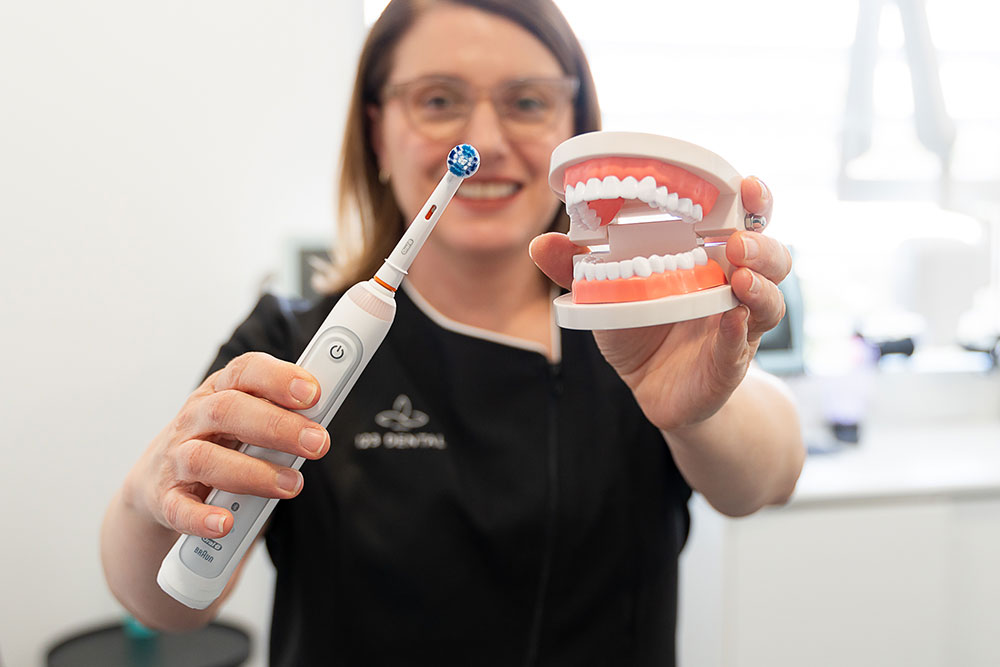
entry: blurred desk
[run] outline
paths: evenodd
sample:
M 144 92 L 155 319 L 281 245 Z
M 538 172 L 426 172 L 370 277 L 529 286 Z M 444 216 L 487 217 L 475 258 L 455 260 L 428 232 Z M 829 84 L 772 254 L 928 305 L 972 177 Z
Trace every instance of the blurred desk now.
M 865 426 L 860 444 L 808 458 L 794 496 L 787 506 L 768 508 L 743 519 L 722 518 L 697 495 L 692 504 L 692 535 L 682 558 L 680 664 L 706 667 L 781 667 L 821 666 L 994 667 L 1000 664 L 1000 645 L 993 639 L 1000 622 L 1000 420 L 937 420 Z
M 859 445 L 846 445 L 833 453 L 810 456 L 805 465 L 790 506 L 870 500 L 885 500 L 934 496 L 967 496 L 1000 495 L 1000 421 L 956 422 L 931 426 L 926 424 L 910 426 L 866 426 Z

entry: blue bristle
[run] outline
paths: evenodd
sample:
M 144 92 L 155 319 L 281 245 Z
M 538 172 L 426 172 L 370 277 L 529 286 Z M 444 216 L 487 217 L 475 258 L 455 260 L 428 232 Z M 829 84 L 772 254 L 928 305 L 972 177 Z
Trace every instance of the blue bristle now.
M 462 178 L 466 178 L 472 175 L 478 170 L 480 159 L 479 155 L 475 148 L 468 144 L 461 144 L 454 147 L 449 154 L 447 160 L 448 169 L 453 174 Z

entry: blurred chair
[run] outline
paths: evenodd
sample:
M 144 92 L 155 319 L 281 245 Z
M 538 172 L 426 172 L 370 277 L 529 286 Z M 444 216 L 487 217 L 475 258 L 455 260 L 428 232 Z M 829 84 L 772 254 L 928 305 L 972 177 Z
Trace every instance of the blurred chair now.
M 896 268 L 893 292 L 899 307 L 922 317 L 927 325 L 921 343 L 937 346 L 958 344 L 958 324 L 961 316 L 972 307 L 975 294 L 990 283 L 990 248 L 986 245 L 977 245 L 952 238 L 915 238 L 902 241 L 896 249 L 893 264 Z

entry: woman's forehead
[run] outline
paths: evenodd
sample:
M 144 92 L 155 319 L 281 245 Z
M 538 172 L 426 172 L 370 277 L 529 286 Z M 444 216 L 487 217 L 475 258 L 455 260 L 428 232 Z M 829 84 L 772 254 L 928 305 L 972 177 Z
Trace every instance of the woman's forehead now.
M 404 81 L 426 75 L 444 75 L 457 76 L 482 85 L 523 77 L 553 77 L 562 75 L 563 71 L 555 57 L 544 44 L 524 28 L 509 19 L 471 7 L 443 4 L 424 12 L 404 34 L 396 47 L 390 81 Z

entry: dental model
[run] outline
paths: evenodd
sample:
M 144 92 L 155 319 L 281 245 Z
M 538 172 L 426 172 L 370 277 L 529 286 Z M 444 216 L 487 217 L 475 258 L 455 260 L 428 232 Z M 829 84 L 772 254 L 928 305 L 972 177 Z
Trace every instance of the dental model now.
M 572 292 L 555 299 L 556 321 L 561 327 L 573 329 L 613 329 L 657 325 L 699 318 L 729 310 L 739 305 L 728 282 L 732 269 L 725 255 L 727 238 L 738 229 L 762 229 L 762 219 L 744 211 L 740 191 L 742 178 L 734 168 L 714 153 L 688 142 L 657 135 L 627 132 L 594 132 L 574 137 L 560 144 L 552 153 L 548 184 L 564 203 L 571 222 L 569 237 L 577 245 L 589 247 L 590 252 L 574 256 Z
M 463 181 L 478 170 L 480 159 L 476 150 L 467 143 L 452 148 L 447 159 L 448 170 L 382 266 L 370 280 L 355 284 L 338 300 L 296 363 L 311 372 L 320 383 L 320 398 L 313 407 L 299 412 L 324 427 L 328 425 L 390 329 L 396 310 L 394 295 L 413 260 Z M 164 559 L 158 572 L 157 583 L 169 595 L 191 608 L 204 609 L 218 598 L 235 569 L 263 526 L 278 500 L 213 489 L 205 504 L 229 509 L 235 518 L 230 532 L 216 539 L 182 535 Z M 291 454 L 244 443 L 239 451 L 278 464 L 298 469 L 306 459 Z

